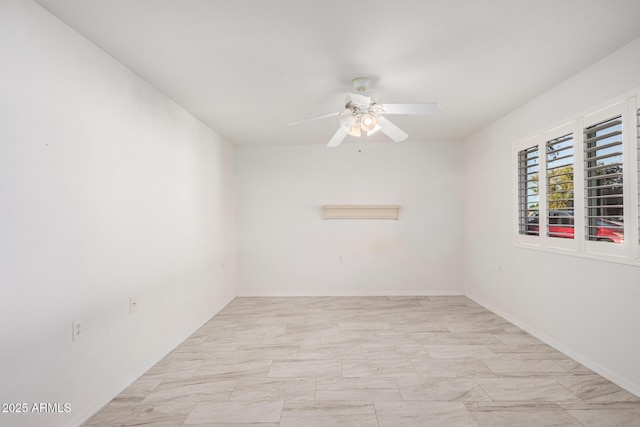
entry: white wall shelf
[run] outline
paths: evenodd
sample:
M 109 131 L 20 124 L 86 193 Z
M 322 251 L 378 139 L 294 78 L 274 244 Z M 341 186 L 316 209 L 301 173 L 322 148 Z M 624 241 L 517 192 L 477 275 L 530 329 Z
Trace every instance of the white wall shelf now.
M 323 213 L 324 219 L 388 219 L 397 220 L 398 218 L 400 206 L 398 205 L 323 205 Z

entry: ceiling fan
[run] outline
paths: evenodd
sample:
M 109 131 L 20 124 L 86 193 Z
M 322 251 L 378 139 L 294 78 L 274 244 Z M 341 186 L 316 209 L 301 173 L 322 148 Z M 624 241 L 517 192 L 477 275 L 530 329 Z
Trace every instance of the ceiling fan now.
M 332 117 L 339 117 L 340 126 L 327 145 L 329 147 L 339 146 L 347 135 L 359 137 L 364 133 L 371 135 L 379 130 L 396 142 L 404 141 L 408 136 L 405 132 L 388 120 L 385 116 L 390 114 L 411 115 L 433 115 L 442 109 L 438 103 L 425 103 L 379 104 L 375 95 L 367 91 L 371 79 L 364 77 L 357 77 L 351 81 L 357 93 L 351 93 L 346 97 L 344 110 L 289 123 L 291 126 L 310 121 Z

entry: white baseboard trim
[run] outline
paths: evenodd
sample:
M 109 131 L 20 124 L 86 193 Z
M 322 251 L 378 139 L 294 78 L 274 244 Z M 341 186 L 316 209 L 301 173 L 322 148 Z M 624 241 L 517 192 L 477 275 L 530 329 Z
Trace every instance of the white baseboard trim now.
M 342 292 L 330 291 L 284 291 L 262 292 L 238 292 L 237 297 L 340 297 L 363 296 L 451 296 L 464 296 L 464 292 L 458 291 L 443 290 L 439 291 L 346 291 Z
M 122 384 L 104 393 L 98 398 L 94 400 L 90 405 L 84 408 L 71 419 L 63 425 L 66 427 L 75 427 L 80 426 L 91 418 L 123 391 L 134 382 L 138 378 L 134 378 L 132 381 L 127 380 Z M 145 370 L 141 375 L 144 374 Z
M 640 397 L 640 385 L 632 382 L 585 356 L 577 352 L 556 340 L 505 312 L 501 310 L 472 294 L 467 293 L 466 296 L 472 300 L 498 315 L 545 343 L 598 374 L 636 396 Z
M 194 329 L 185 331 L 181 340 L 173 347 L 168 350 L 154 362 L 143 368 L 139 375 L 127 379 L 117 386 L 111 389 L 92 401 L 90 405 L 82 409 L 72 418 L 64 424 L 64 427 L 76 427 L 81 425 L 87 421 L 109 403 L 123 391 L 161 360 L 168 354 L 218 313 L 236 297 L 233 297 L 215 309 L 213 314 Z

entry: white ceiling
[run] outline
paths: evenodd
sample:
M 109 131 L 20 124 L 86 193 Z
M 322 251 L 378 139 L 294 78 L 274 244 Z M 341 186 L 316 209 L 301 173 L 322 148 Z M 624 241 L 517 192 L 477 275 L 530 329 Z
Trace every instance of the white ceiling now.
M 634 0 L 272 0 L 37 0 L 40 4 L 159 89 L 234 144 L 325 144 L 338 127 L 336 117 L 288 128 L 290 121 L 340 110 L 355 76 L 369 76 L 381 103 L 438 101 L 444 110 L 432 117 L 392 116 L 393 121 L 410 134 L 409 140 L 458 140 L 468 136 L 603 57 L 640 36 L 640 1 Z M 369 138 L 387 140 L 379 133 Z

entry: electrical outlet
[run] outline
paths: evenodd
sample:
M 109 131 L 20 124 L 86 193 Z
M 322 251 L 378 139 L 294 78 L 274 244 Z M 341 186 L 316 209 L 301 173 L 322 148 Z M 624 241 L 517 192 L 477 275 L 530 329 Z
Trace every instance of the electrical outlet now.
M 82 322 L 80 321 L 74 321 L 72 325 L 72 330 L 73 334 L 72 337 L 73 341 L 79 340 L 83 335 L 83 329 Z
M 130 297 L 129 305 L 130 313 L 133 313 L 137 311 L 138 305 L 137 297 Z

